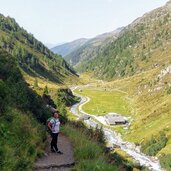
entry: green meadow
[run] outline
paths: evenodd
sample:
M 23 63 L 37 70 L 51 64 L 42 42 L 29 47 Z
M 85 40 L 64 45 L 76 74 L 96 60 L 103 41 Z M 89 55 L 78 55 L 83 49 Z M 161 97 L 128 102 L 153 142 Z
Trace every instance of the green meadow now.
M 86 96 L 90 98 L 90 101 L 84 105 L 83 106 L 82 108 L 85 112 L 96 115 L 104 115 L 109 112 L 115 112 L 117 113 L 126 115 L 129 114 L 130 110 L 129 109 L 129 102 L 126 97 L 127 97 L 127 94 L 119 91 L 108 91 L 102 90 L 86 89 L 82 89 L 81 91 L 77 89 L 77 90 L 74 91 L 77 93 Z

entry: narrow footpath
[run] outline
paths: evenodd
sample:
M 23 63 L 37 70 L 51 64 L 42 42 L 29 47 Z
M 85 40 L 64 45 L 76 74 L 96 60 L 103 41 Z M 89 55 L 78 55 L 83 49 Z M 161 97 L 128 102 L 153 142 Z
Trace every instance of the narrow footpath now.
M 50 135 L 49 137 L 48 135 L 48 142 L 46 147 L 45 154 L 43 157 L 39 158 L 35 164 L 34 169 L 34 171 L 70 171 L 75 163 L 73 155 L 73 149 L 72 145 L 70 141 L 67 137 L 62 134 L 59 134 L 58 141 L 58 146 L 59 150 L 63 152 L 63 154 L 53 153 L 50 151 L 50 147 L 49 147 L 51 139 Z

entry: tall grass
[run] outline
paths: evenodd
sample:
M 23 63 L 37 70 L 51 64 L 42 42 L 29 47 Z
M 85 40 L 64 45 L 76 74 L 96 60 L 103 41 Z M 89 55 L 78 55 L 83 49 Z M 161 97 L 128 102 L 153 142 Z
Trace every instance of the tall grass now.
M 167 154 L 169 155 L 166 155 L 160 158 L 161 160 L 160 159 L 161 166 L 167 170 L 167 171 L 171 171 L 171 154 Z
M 116 171 L 118 170 L 117 167 L 112 164 L 109 163 L 103 151 L 104 151 L 104 148 L 101 143 L 98 143 L 95 139 L 97 138 L 94 138 L 94 141 L 91 137 L 90 139 L 91 135 L 88 135 L 86 130 L 73 126 L 71 124 L 67 124 L 62 127 L 62 131 L 70 138 L 73 144 L 74 148 L 74 156 L 76 160 L 76 164 L 74 168 L 72 169 L 75 171 Z
M 41 155 L 43 153 L 44 145 L 43 139 L 45 138 L 45 132 L 43 128 L 31 115 L 32 114 L 27 115 L 15 109 L 10 109 L 6 114 L 0 117 L 0 170 L 3 171 L 9 171 L 13 170 L 20 171 L 26 170 L 24 171 L 31 170 L 31 169 L 37 156 Z

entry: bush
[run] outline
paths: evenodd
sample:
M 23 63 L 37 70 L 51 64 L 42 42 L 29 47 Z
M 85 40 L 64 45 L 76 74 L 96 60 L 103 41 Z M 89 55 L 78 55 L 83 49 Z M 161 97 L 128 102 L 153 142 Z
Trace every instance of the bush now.
M 60 115 L 59 116 L 60 120 L 62 123 L 66 123 L 68 121 L 67 114 L 66 106 L 70 106 L 74 104 L 79 101 L 79 99 L 73 95 L 70 89 L 66 88 L 62 88 L 58 89 L 56 93 L 54 99 L 53 97 L 55 104 L 55 105 L 57 109 L 58 110 Z
M 78 121 L 76 122 L 70 122 L 72 125 L 81 131 L 89 137 L 89 138 L 94 140 L 101 144 L 104 144 L 105 142 L 105 138 L 102 130 L 102 126 L 100 129 L 96 127 L 95 129 L 93 128 L 87 128 L 82 121 Z
M 58 106 L 58 101 L 60 101 L 66 105 L 66 106 L 70 106 L 74 104 L 79 101 L 79 98 L 74 96 L 72 93 L 72 91 L 68 88 L 61 88 L 59 89 L 58 89 L 56 94 L 56 98 L 55 102 L 56 102 Z
M 165 147 L 168 140 L 168 139 L 164 133 L 162 132 L 160 132 L 159 136 L 152 136 L 151 139 L 150 139 L 142 144 L 141 148 L 142 152 L 143 152 L 148 155 L 153 156 L 155 156 L 161 149 Z
M 160 158 L 160 162 L 162 167 L 166 169 L 167 171 L 171 171 L 171 154 L 168 154 Z
M 171 94 L 171 87 L 168 87 L 167 90 L 167 94 Z

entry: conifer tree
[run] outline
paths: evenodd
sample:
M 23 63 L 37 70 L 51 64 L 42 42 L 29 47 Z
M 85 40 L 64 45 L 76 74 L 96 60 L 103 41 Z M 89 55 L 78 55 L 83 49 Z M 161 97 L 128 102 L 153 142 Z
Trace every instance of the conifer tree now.
M 48 95 L 49 93 L 49 91 L 47 85 L 46 85 L 44 89 L 44 94 Z

